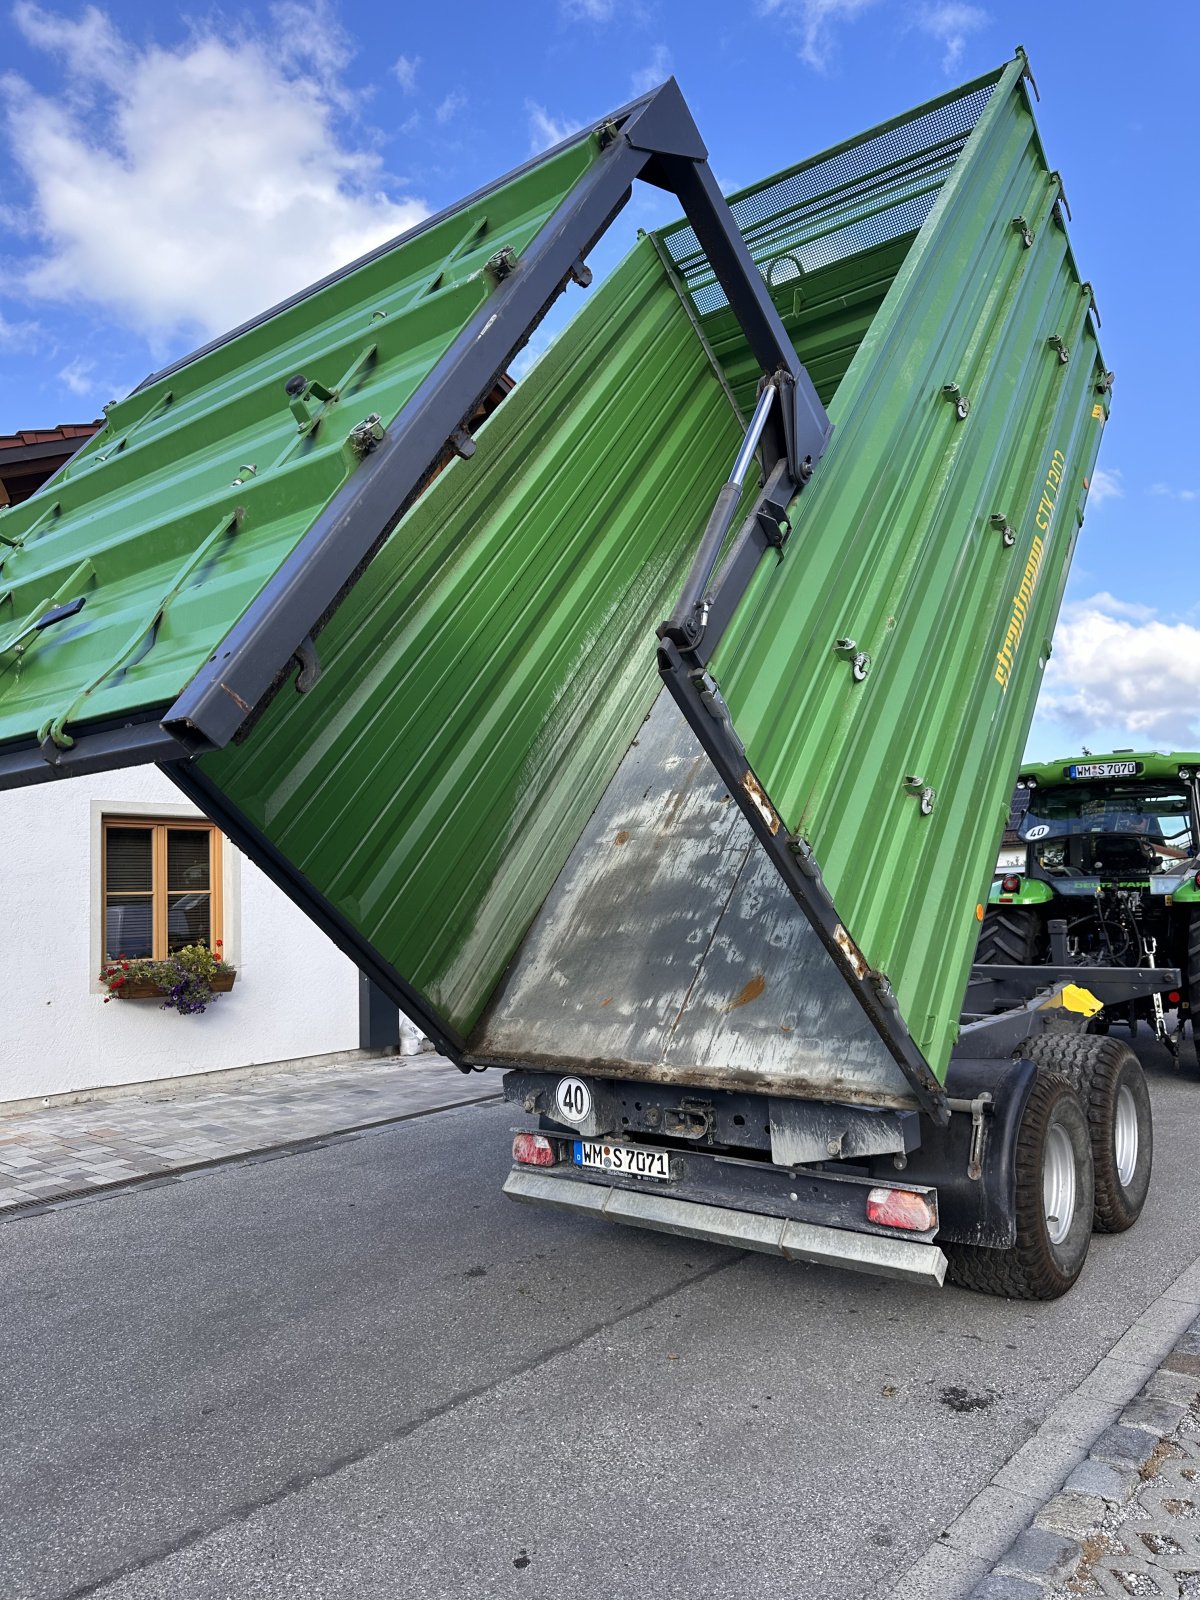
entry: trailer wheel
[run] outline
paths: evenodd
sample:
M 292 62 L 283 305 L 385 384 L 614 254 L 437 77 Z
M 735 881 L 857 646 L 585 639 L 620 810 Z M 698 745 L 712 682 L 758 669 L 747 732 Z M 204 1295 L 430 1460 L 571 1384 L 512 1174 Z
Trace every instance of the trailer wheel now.
M 1051 1073 L 1039 1073 L 1032 1087 L 1016 1137 L 1015 1160 L 1016 1243 L 1008 1250 L 947 1243 L 948 1280 L 967 1288 L 1017 1299 L 1046 1300 L 1058 1298 L 1071 1288 L 1081 1272 L 1090 1245 L 1094 1189 L 1092 1151 L 1087 1119 L 1079 1096 L 1066 1080 Z
M 1025 907 L 990 907 L 985 911 L 975 957 L 976 963 L 989 964 L 1031 965 L 1036 963 L 1039 931 L 1037 912 Z
M 1092 1145 L 1095 1177 L 1094 1229 L 1101 1232 L 1122 1232 L 1133 1226 L 1140 1216 L 1150 1185 L 1153 1155 L 1153 1126 L 1150 1099 L 1142 1068 L 1132 1050 L 1118 1039 L 1076 1034 L 1048 1034 L 1030 1043 L 1027 1055 L 1043 1069 L 1065 1078 L 1078 1093 L 1087 1113 Z

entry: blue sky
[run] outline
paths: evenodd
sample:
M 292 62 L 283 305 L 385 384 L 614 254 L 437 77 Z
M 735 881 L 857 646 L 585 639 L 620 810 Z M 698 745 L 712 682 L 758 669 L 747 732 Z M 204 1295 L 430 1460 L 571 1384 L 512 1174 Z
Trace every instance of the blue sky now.
M 0 12 L 0 431 L 87 419 L 157 366 L 441 207 L 672 72 L 689 98 L 722 186 L 732 190 L 835 143 L 1008 58 L 1018 40 L 1026 45 L 1043 99 L 1038 113 L 1051 161 L 1064 173 L 1077 259 L 1096 287 L 1106 359 L 1117 375 L 1113 410 L 1030 747 L 1031 757 L 1115 745 L 1200 747 L 1200 460 L 1198 456 L 1198 207 L 1195 62 L 1200 55 L 1200 10 L 1190 4 L 970 3 L 960 0 L 738 0 L 734 3 L 577 0 L 455 8 L 284 3 L 187 12 L 125 0 L 101 7 L 26 3 Z M 646 190 L 623 215 L 592 263 L 602 268 L 620 255 L 637 229 L 670 219 L 662 198 Z

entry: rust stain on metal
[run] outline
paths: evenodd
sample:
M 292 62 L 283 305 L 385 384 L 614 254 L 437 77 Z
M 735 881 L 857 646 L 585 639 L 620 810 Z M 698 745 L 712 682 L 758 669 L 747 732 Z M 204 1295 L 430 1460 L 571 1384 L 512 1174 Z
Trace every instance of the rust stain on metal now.
M 843 927 L 839 922 L 834 931 L 834 937 L 837 944 L 855 975 L 861 981 L 868 971 L 868 964 L 860 951 Z
M 751 770 L 747 770 L 741 781 L 741 786 L 760 815 L 767 825 L 772 835 L 778 833 L 780 826 L 780 820 L 761 785 Z
M 251 706 L 228 685 L 223 682 L 220 686 L 221 690 L 231 697 L 240 709 L 247 713 L 251 710 Z
M 469 1065 L 509 1070 L 544 1071 L 682 1087 L 694 1091 L 701 1083 L 705 1092 L 716 1090 L 741 1091 L 849 1105 L 863 1104 L 873 1108 L 914 1109 L 917 1103 L 911 1093 L 896 1092 L 874 1084 L 862 1086 L 827 1068 L 815 1074 L 777 1071 L 768 1066 L 715 1068 L 708 1064 L 671 1065 L 664 1063 L 628 1061 L 615 1057 L 567 1057 L 536 1052 L 502 1055 L 489 1052 L 472 1052 L 465 1058 Z
M 630 835 L 627 830 L 622 830 L 617 833 L 614 842 L 615 846 L 622 846 L 628 842 Z
M 606 1007 L 612 1003 L 613 997 L 610 995 L 600 1003 L 602 1008 Z
M 757 974 L 747 981 L 734 1000 L 730 1002 L 726 1009 L 732 1011 L 745 1005 L 760 997 L 764 993 L 766 986 L 765 977 L 761 974 Z

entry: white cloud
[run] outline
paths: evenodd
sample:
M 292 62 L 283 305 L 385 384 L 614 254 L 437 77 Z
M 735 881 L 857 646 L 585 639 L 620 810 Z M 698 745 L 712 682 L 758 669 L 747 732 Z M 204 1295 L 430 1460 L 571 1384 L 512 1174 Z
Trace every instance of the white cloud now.
M 1088 494 L 1088 508 L 1097 508 L 1107 500 L 1123 497 L 1124 492 L 1121 469 L 1107 470 L 1098 467 L 1093 473 L 1090 482 Z
M 988 13 L 980 7 L 957 0 L 938 0 L 938 3 L 925 4 L 919 8 L 914 18 L 917 27 L 943 45 L 943 50 L 942 69 L 950 75 L 958 70 L 968 37 L 990 24 L 991 19 Z
M 1137 602 L 1124 601 L 1106 591 L 1101 591 L 1085 599 L 1069 603 L 1063 608 L 1062 617 L 1064 622 L 1079 618 L 1096 611 L 1102 612 L 1109 616 L 1125 618 L 1140 622 L 1147 622 L 1156 618 L 1157 613 L 1154 607 Z
M 445 125 L 468 103 L 465 95 L 456 91 L 450 91 L 435 109 L 435 119 L 439 125 Z
M 98 386 L 92 376 L 96 363 L 77 357 L 61 370 L 57 375 L 59 379 L 72 394 L 83 397 L 95 392 Z
M 799 38 L 799 53 L 801 60 L 818 72 L 826 70 L 834 53 L 836 28 L 859 17 L 863 12 L 878 4 L 880 0 L 760 0 L 759 9 L 762 15 L 778 15 L 788 22 Z
M 409 95 L 415 91 L 417 80 L 417 72 L 421 62 L 421 57 L 401 54 L 393 65 L 392 71 L 404 93 Z
M 19 285 L 30 297 L 75 304 L 90 298 L 111 318 L 159 343 L 170 337 L 221 332 L 421 220 L 429 210 L 420 200 L 390 198 L 377 153 L 342 136 L 337 115 L 353 98 L 338 79 L 350 52 L 346 37 L 320 7 L 275 6 L 268 33 L 220 34 L 209 24 L 174 49 L 131 43 L 93 6 L 74 22 L 22 0 L 13 16 L 27 42 L 59 59 L 63 82 L 42 93 L 13 73 L 1 80 L 12 160 L 24 170 L 33 199 L 26 212 L 42 251 L 24 266 Z
M 654 47 L 650 61 L 647 65 L 633 73 L 631 77 L 631 90 L 634 95 L 644 94 L 658 85 L 670 76 L 672 68 L 672 54 L 667 46 L 660 44 Z
M 1200 629 L 1184 621 L 1164 622 L 1149 608 L 1118 601 L 1106 593 L 1067 605 L 1058 625 L 1038 707 L 1039 717 L 1065 726 L 1086 738 L 1096 729 L 1116 729 L 1130 745 L 1157 743 L 1166 748 L 1190 748 L 1200 731 Z
M 585 21 L 602 24 L 611 21 L 615 10 L 615 0 L 561 0 L 561 12 L 568 21 Z
M 1200 499 L 1200 491 L 1190 488 L 1177 489 L 1167 483 L 1160 481 L 1153 484 L 1148 491 L 1151 495 L 1173 499 L 1185 503 L 1189 503 Z
M 0 349 L 11 353 L 26 352 L 34 350 L 43 337 L 43 331 L 39 323 L 34 320 L 10 321 L 0 313 Z
M 526 100 L 525 107 L 529 120 L 530 142 L 531 153 L 537 154 L 565 140 L 582 125 L 577 122 L 551 115 L 545 106 L 531 100 Z

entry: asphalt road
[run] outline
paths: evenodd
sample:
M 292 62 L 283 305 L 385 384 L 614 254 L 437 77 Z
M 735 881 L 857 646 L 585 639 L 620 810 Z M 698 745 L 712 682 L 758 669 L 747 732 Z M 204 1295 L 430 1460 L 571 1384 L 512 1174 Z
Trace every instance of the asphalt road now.
M 7 1600 L 94 1595 L 110 1600 L 526 1596 L 853 1598 L 880 1596 L 1200 1250 L 1200 1080 L 1175 1081 L 1146 1047 L 1157 1119 L 1156 1178 L 1144 1216 L 1132 1235 L 1096 1238 L 1083 1280 L 1062 1302 L 1035 1306 L 900 1286 L 534 1211 L 500 1197 L 512 1113 L 500 1104 L 446 1111 L 295 1155 L 219 1169 L 162 1187 L 133 1189 L 0 1226 L 0 1594 Z

